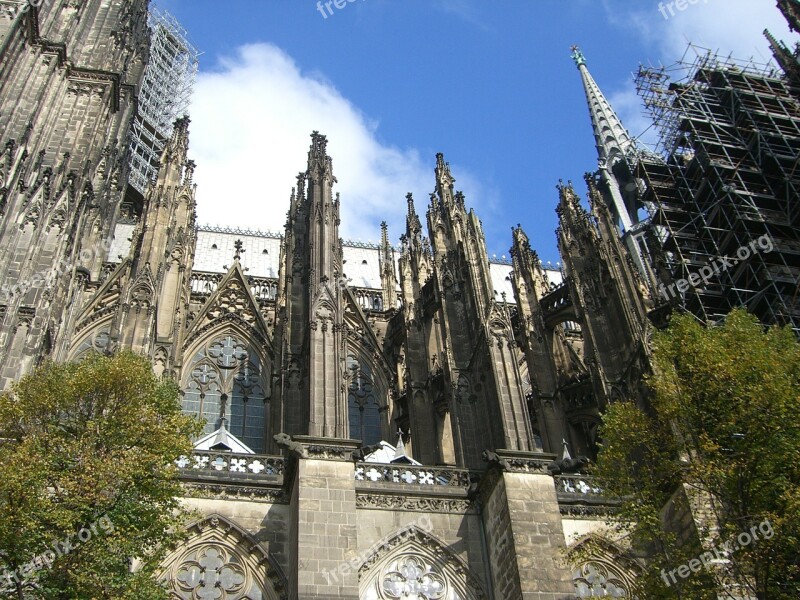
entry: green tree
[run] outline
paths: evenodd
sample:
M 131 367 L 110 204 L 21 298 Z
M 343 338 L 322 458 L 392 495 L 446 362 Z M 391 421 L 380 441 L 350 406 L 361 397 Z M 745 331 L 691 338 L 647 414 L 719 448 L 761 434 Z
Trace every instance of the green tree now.
M 191 436 L 199 432 L 199 423 L 181 414 L 176 384 L 156 378 L 147 359 L 125 351 L 112 357 L 93 355 L 78 363 L 45 365 L 13 386 L 11 391 L 0 396 L 0 577 L 4 597 L 48 599 L 165 599 L 169 596 L 153 577 L 161 558 L 176 543 L 187 517 L 176 498 L 181 495 L 174 458 L 191 453 Z M 138 565 L 135 573 L 130 573 L 134 556 Z
M 800 347 L 790 329 L 772 328 L 767 330 L 743 310 L 734 310 L 720 326 L 701 327 L 690 315 L 676 316 L 667 330 L 654 334 L 649 406 L 641 407 L 629 402 L 614 403 L 605 413 L 601 430 L 602 446 L 595 472 L 606 492 L 625 499 L 614 525 L 629 534 L 634 547 L 649 557 L 647 571 L 641 579 L 640 598 L 717 598 L 729 576 L 747 586 L 746 592 L 759 599 L 796 599 L 800 593 Z M 700 565 L 687 577 L 671 572 L 694 559 L 717 566 L 707 569 Z M 696 536 L 686 536 L 690 505 L 697 520 Z M 704 553 L 710 541 L 717 550 L 740 547 L 727 556 Z

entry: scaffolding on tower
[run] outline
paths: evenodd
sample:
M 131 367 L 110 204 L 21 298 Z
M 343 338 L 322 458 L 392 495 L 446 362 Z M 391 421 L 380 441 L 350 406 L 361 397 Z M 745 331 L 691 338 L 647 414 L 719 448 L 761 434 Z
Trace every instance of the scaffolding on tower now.
M 188 41 L 188 33 L 170 13 L 151 8 L 148 17 L 148 24 L 151 30 L 150 58 L 145 71 L 138 97 L 138 111 L 131 128 L 130 140 L 131 170 L 128 183 L 142 195 L 157 175 L 162 152 L 173 131 L 173 125 L 176 119 L 187 114 L 199 65 L 199 51 Z
M 647 184 L 643 201 L 653 206 L 652 229 L 661 243 L 664 259 L 673 281 L 687 279 L 721 258 L 749 254 L 703 285 L 693 286 L 678 295 L 678 303 L 705 322 L 718 321 L 734 307 L 743 306 L 767 323 L 787 324 L 800 334 L 800 308 L 796 302 L 800 273 L 800 88 L 790 75 L 773 64 L 738 61 L 692 45 L 684 58 L 672 67 L 640 67 L 635 79 L 637 90 L 661 137 L 655 154 L 639 157 L 635 175 Z M 773 249 L 755 248 L 750 244 L 769 238 Z

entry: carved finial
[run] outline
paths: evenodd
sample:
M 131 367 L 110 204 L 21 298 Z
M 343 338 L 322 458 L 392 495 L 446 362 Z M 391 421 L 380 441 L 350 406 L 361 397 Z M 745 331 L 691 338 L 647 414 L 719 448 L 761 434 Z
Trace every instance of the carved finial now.
M 185 167 L 184 176 L 184 184 L 188 186 L 192 185 L 194 171 L 196 167 L 195 161 L 191 160 L 187 160 Z
M 586 60 L 584 55 L 580 49 L 576 44 L 571 47 L 572 54 L 571 56 L 574 61 L 578 67 L 586 64 Z
M 408 216 L 410 217 L 414 215 L 415 211 L 413 195 L 410 191 L 406 196 L 407 203 L 408 207 Z
M 234 243 L 235 250 L 234 261 L 240 261 L 241 255 L 246 251 L 243 247 L 243 242 L 238 238 Z

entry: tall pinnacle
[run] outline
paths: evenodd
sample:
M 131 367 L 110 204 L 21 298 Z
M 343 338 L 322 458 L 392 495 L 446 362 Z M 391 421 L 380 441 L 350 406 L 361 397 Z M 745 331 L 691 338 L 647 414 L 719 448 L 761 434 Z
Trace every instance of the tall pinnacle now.
M 779 9 L 783 14 L 787 21 L 791 30 L 795 32 L 800 32 L 800 2 L 797 0 L 778 0 L 777 4 Z
M 615 112 L 588 70 L 585 57 L 578 46 L 572 46 L 572 57 L 580 71 L 588 104 L 598 151 L 598 157 L 601 162 L 606 163 L 610 166 L 625 156 L 630 148 L 635 144 Z

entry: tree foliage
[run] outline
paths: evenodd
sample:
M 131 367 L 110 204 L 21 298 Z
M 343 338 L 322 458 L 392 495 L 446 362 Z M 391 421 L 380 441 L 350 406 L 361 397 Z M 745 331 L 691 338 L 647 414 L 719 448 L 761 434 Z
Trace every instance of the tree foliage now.
M 93 355 L 79 363 L 47 364 L 14 385 L 11 391 L 0 396 L 0 564 L 4 597 L 48 599 L 164 599 L 168 597 L 153 576 L 160 560 L 177 539 L 186 518 L 176 498 L 181 494 L 173 459 L 191 452 L 191 436 L 200 431 L 194 419 L 181 414 L 176 384 L 156 379 L 148 360 L 130 353 L 121 353 L 111 357 Z M 141 567 L 130 573 L 134 556 Z
M 800 347 L 790 329 L 772 328 L 767 330 L 743 310 L 734 310 L 720 326 L 702 327 L 690 316 L 677 316 L 667 330 L 654 334 L 653 373 L 648 382 L 652 393 L 646 408 L 623 402 L 612 405 L 604 415 L 601 435 L 603 442 L 595 471 L 607 492 L 625 499 L 615 526 L 629 530 L 634 546 L 649 557 L 647 572 L 641 579 L 640 598 L 717 598 L 731 578 L 746 585 L 746 592 L 759 599 L 795 599 L 800 593 Z M 673 570 L 702 557 L 712 568 L 698 567 L 685 577 Z M 685 535 L 693 523 L 689 516 L 693 514 L 696 536 Z M 702 555 L 712 547 L 718 553 Z

